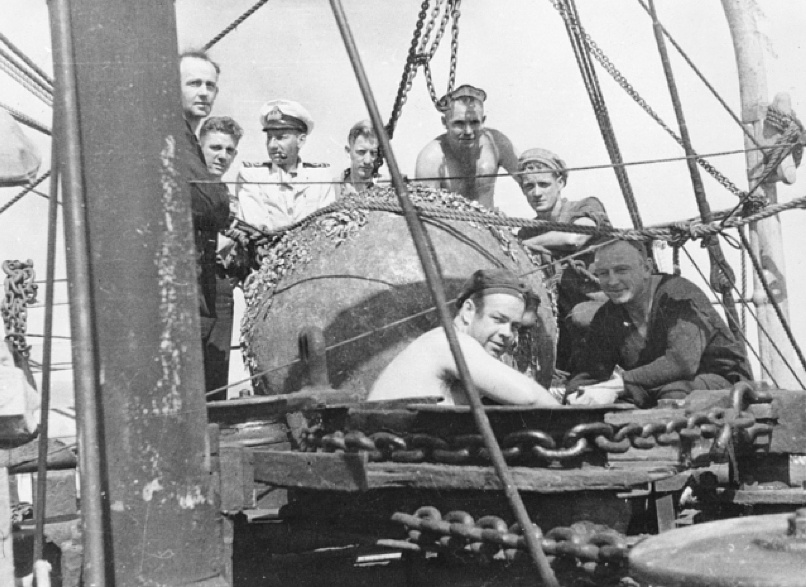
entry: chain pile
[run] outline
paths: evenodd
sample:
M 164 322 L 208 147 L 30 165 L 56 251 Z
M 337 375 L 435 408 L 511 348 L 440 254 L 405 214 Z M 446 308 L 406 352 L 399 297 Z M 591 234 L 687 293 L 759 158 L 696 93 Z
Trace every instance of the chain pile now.
M 13 260 L 3 262 L 2 268 L 6 275 L 5 282 L 5 294 L 0 311 L 2 315 L 6 332 L 6 338 L 11 339 L 15 350 L 27 357 L 31 348 L 26 343 L 25 336 L 27 329 L 27 306 L 35 302 L 38 287 L 35 282 L 35 273 L 33 267 L 33 261 L 29 259 L 25 262 Z
M 624 453 L 631 449 L 647 450 L 660 446 L 679 446 L 683 456 L 689 455 L 693 443 L 702 438 L 736 437 L 740 442 L 753 443 L 757 437 L 771 434 L 772 427 L 765 423 L 758 423 L 751 413 L 744 411 L 729 416 L 723 408 L 713 408 L 705 412 L 698 412 L 687 417 L 675 417 L 667 421 L 644 424 L 631 423 L 616 425 L 604 422 L 595 422 L 576 425 L 565 433 L 559 442 L 549 433 L 536 429 L 525 429 L 509 433 L 500 440 L 503 454 L 508 464 L 530 466 L 546 466 L 552 462 L 569 463 L 589 452 L 598 450 L 607 453 Z M 433 462 L 454 465 L 489 464 L 490 459 L 480 434 L 461 434 L 448 438 L 426 433 L 398 434 L 382 431 L 369 434 L 356 430 L 325 433 L 320 430 L 308 431 L 305 437 L 304 449 L 311 452 L 366 452 L 370 461 L 409 463 Z M 712 458 L 721 459 L 720 453 L 725 447 L 719 446 Z
M 476 520 L 465 511 L 452 511 L 443 516 L 436 507 L 426 506 L 419 508 L 413 515 L 397 512 L 392 517 L 392 521 L 404 525 L 408 531 L 408 541 L 426 550 L 483 556 L 489 559 L 513 560 L 526 550 L 526 542 L 519 524 L 508 525 L 502 518 L 495 516 L 485 516 Z M 568 557 L 583 562 L 607 563 L 619 565 L 626 561 L 628 546 L 626 537 L 609 527 L 588 522 L 578 522 L 569 527 L 555 527 L 539 540 L 544 551 L 549 556 Z

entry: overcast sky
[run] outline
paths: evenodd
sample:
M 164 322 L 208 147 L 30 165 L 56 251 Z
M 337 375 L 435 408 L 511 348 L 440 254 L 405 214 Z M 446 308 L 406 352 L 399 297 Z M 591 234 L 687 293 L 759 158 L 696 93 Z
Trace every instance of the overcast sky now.
M 557 151 L 572 168 L 609 162 L 561 19 L 548 0 L 475 0 L 462 3 L 456 84 L 471 83 L 487 90 L 487 124 L 508 134 L 519 151 L 539 146 Z M 246 129 L 239 159 L 250 161 L 267 159 L 257 114 L 262 103 L 277 98 L 300 100 L 311 112 L 317 126 L 304 148 L 303 157 L 342 169 L 347 163 L 343 148 L 349 126 L 367 115 L 327 0 L 271 0 L 212 50 L 211 55 L 222 65 L 221 90 L 213 114 L 234 116 Z M 670 125 L 676 126 L 649 19 L 636 0 L 576 0 L 583 25 L 631 83 Z M 421 2 L 417 0 L 345 0 L 345 5 L 382 114 L 387 117 L 394 100 Z M 728 26 L 719 0 L 656 0 L 660 19 L 732 107 L 739 110 L 738 78 Z M 799 0 L 774 0 L 760 3 L 761 42 L 767 49 L 767 72 L 770 100 L 776 91 L 789 91 L 796 110 L 806 117 L 803 32 L 806 28 L 806 4 Z M 645 225 L 696 216 L 697 209 L 684 162 L 631 167 L 628 171 Z M 743 148 L 742 133 L 670 48 L 695 150 L 703 154 Z M 599 67 L 598 72 L 625 161 L 680 156 L 681 150 Z M 3 258 L 33 258 L 42 277 L 45 269 L 46 199 L 31 194 L 0 217 Z M 442 131 L 420 73 L 411 91 L 392 144 L 404 173 L 413 174 L 416 155 L 426 142 Z M 46 2 L 42 0 L 4 0 L 0 30 L 47 70 L 51 69 Z M 204 44 L 255 2 L 251 0 L 176 0 L 180 49 Z M 782 218 L 793 325 L 799 336 L 806 332 L 806 311 L 797 294 L 805 288 L 804 267 L 806 232 L 800 228 L 802 211 L 793 211 Z M 604 202 L 616 226 L 629 227 L 629 217 L 612 170 L 572 172 L 565 195 L 575 199 L 595 194 Z M 0 100 L 46 123 L 49 109 L 0 73 Z M 524 200 L 511 178 L 500 178 L 496 204 L 515 216 L 529 214 Z M 743 155 L 714 158 L 711 162 L 742 188 L 747 188 Z M 445 38 L 432 64 L 438 94 L 446 90 L 450 39 Z M 737 200 L 703 173 L 707 194 L 714 210 L 728 208 Z M 778 191 L 782 202 L 806 193 L 806 180 Z M 43 150 L 43 170 L 48 168 L 49 142 L 29 131 Z M 68 334 L 64 305 L 57 315 L 57 333 Z M 41 332 L 41 317 L 33 310 L 30 331 Z M 0 203 L 17 192 L 0 189 Z M 57 288 L 57 301 L 66 301 L 66 288 Z M 703 259 L 696 243 L 688 248 Z M 684 266 L 686 276 L 697 275 Z

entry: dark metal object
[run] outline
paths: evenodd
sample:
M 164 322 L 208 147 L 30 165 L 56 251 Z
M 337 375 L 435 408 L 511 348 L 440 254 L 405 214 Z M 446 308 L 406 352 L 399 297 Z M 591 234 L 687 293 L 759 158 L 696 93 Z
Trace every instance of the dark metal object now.
M 39 434 L 36 495 L 37 501 L 35 512 L 34 561 L 43 560 L 46 509 L 48 457 L 48 430 L 50 403 L 54 290 L 58 210 L 59 170 L 59 144 L 56 137 L 62 136 L 59 130 L 59 102 L 58 97 L 54 102 L 52 125 L 56 134 L 51 143 L 51 172 L 50 195 L 48 213 L 47 252 L 45 288 L 45 305 L 42 374 L 40 397 L 41 421 L 39 427 Z
M 800 548 L 804 540 L 799 537 L 802 515 L 778 514 L 772 515 L 752 516 L 696 525 L 685 529 L 673 530 L 648 539 L 636 545 L 629 554 L 630 574 L 643 583 L 667 587 L 803 587 L 806 564 L 806 550 Z M 795 531 L 787 535 L 787 526 L 795 525 Z
M 317 327 L 307 327 L 300 333 L 299 340 L 299 349 L 300 359 L 307 368 L 308 374 L 308 384 L 313 387 L 324 388 L 330 388 L 327 366 L 326 345 L 323 331 Z
M 485 444 L 490 452 L 494 467 L 504 487 L 504 491 L 521 526 L 530 529 L 525 534 L 530 554 L 538 570 L 543 583 L 551 587 L 559 585 L 539 545 L 538 536 L 539 530 L 532 531 L 533 526 L 496 441 L 481 402 L 480 397 L 471 379 L 454 330 L 442 284 L 442 280 L 433 249 L 417 213 L 407 195 L 407 189 L 400 172 L 364 69 L 342 5 L 341 0 L 331 0 L 331 6 L 368 110 L 387 159 L 387 164 L 421 262 L 455 361 L 478 427 L 485 439 Z
M 56 98 L 61 136 L 59 140 L 59 160 L 64 196 L 63 200 L 67 265 L 69 286 L 75 396 L 80 450 L 80 472 L 82 496 L 82 530 L 84 554 L 83 575 L 87 587 L 103 587 L 106 583 L 106 556 L 104 535 L 103 464 L 100 443 L 100 422 L 97 401 L 97 374 L 94 319 L 92 307 L 89 241 L 85 213 L 86 203 L 82 167 L 83 163 L 72 27 L 68 0 L 49 0 L 49 4 L 56 84 L 58 91 Z
M 71 248 L 71 292 L 81 291 L 70 301 L 82 351 L 76 366 L 84 401 L 95 401 L 98 388 L 102 401 L 102 420 L 86 414 L 81 424 L 101 427 L 104 455 L 97 446 L 81 446 L 81 467 L 105 465 L 105 476 L 82 488 L 82 501 L 106 496 L 104 547 L 108 547 L 108 575 L 116 587 L 224 582 L 223 544 L 206 453 L 206 412 L 202 369 L 195 255 L 186 167 L 196 152 L 181 113 L 175 13 L 173 2 L 133 3 L 127 0 L 84 0 L 70 3 L 58 22 L 71 22 L 75 33 L 56 62 L 75 63 L 74 76 L 64 76 L 76 85 L 64 93 L 75 100 L 64 109 L 72 134 L 65 137 L 66 156 L 64 181 L 73 196 L 86 190 L 86 200 L 70 210 L 68 233 L 74 233 L 72 245 L 85 247 L 80 252 Z M 67 7 L 65 0 L 53 6 Z

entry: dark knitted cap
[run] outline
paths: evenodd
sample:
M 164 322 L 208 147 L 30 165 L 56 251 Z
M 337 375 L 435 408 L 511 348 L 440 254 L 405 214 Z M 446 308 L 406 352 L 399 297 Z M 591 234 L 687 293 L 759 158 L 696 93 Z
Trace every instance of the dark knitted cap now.
M 531 294 L 531 290 L 527 283 L 510 271 L 505 269 L 480 269 L 473 273 L 466 283 L 457 299 L 457 308 L 460 308 L 467 299 L 479 292 L 490 293 L 506 293 L 526 299 Z

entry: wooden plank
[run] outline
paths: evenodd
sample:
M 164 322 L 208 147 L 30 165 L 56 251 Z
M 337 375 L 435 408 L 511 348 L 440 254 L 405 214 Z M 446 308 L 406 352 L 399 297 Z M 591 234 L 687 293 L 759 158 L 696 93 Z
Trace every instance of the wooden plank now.
M 367 473 L 367 453 L 315 453 L 274 451 L 263 449 L 252 449 L 255 480 L 275 486 L 344 491 L 365 491 L 369 487 Z
M 429 463 L 366 463 L 366 455 L 334 453 L 298 453 L 253 449 L 256 480 L 274 485 L 325 490 L 352 491 L 380 488 L 407 487 L 429 489 L 501 491 L 501 485 L 492 467 L 465 466 L 460 467 Z M 515 467 L 511 468 L 514 480 L 520 490 L 541 493 L 600 490 L 622 490 L 675 475 L 678 469 L 673 465 L 663 467 L 643 468 L 638 470 L 591 467 L 576 469 L 558 469 Z
M 749 505 L 760 504 L 806 505 L 806 490 L 802 489 L 760 489 L 758 490 L 743 490 L 727 491 L 722 494 L 721 499 L 732 503 Z
M 242 447 L 228 447 L 221 445 L 219 463 L 220 471 L 220 510 L 226 512 L 236 512 L 254 507 L 254 489 L 252 459 L 250 452 Z
M 661 533 L 675 528 L 675 513 L 673 495 L 671 494 L 667 494 L 656 498 L 655 501 L 658 532 Z

